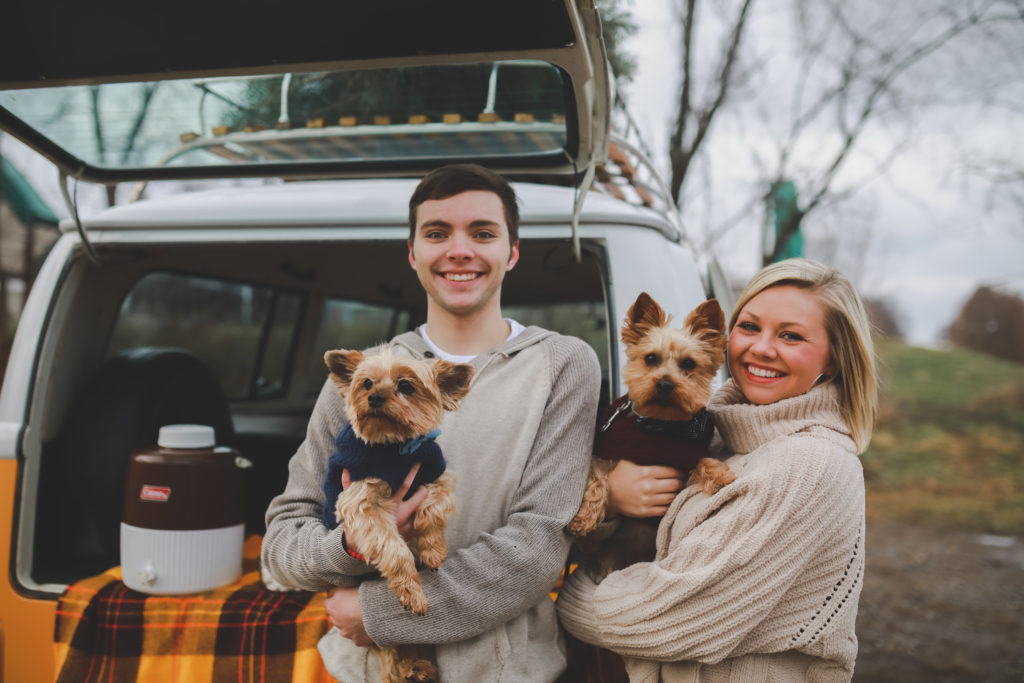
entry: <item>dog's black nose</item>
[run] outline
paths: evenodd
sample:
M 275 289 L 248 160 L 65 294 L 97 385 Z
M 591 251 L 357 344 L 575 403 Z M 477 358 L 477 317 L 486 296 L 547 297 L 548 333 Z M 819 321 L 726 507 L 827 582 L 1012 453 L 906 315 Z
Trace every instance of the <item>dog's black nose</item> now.
M 674 388 L 674 384 L 670 380 L 661 379 L 656 384 L 656 390 L 661 394 L 666 394 L 671 392 Z
M 381 394 L 377 393 L 374 393 L 368 396 L 368 403 L 371 408 L 379 408 L 385 402 L 385 398 Z

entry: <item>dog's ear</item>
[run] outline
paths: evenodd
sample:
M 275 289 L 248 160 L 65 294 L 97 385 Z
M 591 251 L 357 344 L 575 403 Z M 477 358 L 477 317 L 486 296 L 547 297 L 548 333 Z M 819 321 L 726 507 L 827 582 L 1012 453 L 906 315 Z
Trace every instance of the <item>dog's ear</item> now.
M 355 369 L 363 359 L 363 352 L 356 350 L 346 350 L 340 349 L 326 352 L 324 358 L 325 363 L 329 369 L 331 378 L 340 389 L 346 390 L 350 384 Z
M 434 365 L 434 373 L 441 396 L 443 408 L 448 411 L 453 411 L 457 409 L 461 401 L 469 391 L 470 383 L 474 373 L 474 368 L 467 364 L 458 364 L 443 360 L 437 360 Z
M 622 341 L 628 345 L 636 345 L 653 328 L 664 326 L 667 322 L 667 316 L 660 306 L 645 292 L 641 292 L 628 311 L 621 332 Z
M 683 327 L 706 341 L 713 341 L 721 338 L 724 342 L 725 322 L 725 317 L 717 299 L 710 299 L 703 302 L 688 315 Z

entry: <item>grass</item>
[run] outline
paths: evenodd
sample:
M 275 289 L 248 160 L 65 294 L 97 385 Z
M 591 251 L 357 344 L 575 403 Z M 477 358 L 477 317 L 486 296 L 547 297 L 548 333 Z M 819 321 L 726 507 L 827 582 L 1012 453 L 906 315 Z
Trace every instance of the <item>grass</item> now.
M 884 341 L 878 345 L 882 383 L 879 420 L 870 447 L 862 457 L 867 488 L 868 517 L 890 519 L 1000 533 L 1024 533 L 1024 366 L 961 349 L 930 350 L 911 347 L 901 343 Z

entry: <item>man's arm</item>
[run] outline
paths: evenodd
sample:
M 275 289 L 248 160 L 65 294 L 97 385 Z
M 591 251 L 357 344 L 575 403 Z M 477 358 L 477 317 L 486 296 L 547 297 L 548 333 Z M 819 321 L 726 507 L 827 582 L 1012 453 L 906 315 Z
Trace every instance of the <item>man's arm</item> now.
M 474 637 L 516 617 L 547 596 L 562 570 L 571 541 L 562 530 L 578 509 L 590 461 L 594 424 L 600 390 L 600 369 L 594 352 L 583 341 L 562 337 L 550 346 L 551 389 L 520 485 L 513 498 L 506 524 L 450 556 L 437 571 L 420 574 L 430 606 L 426 615 L 412 615 L 403 609 L 384 581 L 375 580 L 362 583 L 358 592 L 361 612 L 367 633 L 379 645 L 458 642 Z
M 321 517 L 324 494 L 322 488 L 329 456 L 334 447 L 334 438 L 345 425 L 342 401 L 333 382 L 327 381 L 322 389 L 309 422 L 305 439 L 289 463 L 289 477 L 285 491 L 273 499 L 266 514 L 267 531 L 262 546 L 262 562 L 276 579 L 286 585 L 317 591 L 336 586 L 351 586 L 357 583 L 359 577 L 373 571 L 372 567 L 349 555 L 344 548 L 342 526 L 330 531 L 322 524 Z

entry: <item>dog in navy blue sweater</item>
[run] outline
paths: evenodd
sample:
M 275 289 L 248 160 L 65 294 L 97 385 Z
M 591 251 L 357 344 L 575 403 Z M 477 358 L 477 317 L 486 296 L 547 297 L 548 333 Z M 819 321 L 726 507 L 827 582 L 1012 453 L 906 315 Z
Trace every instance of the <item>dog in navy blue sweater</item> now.
M 324 521 L 329 528 L 343 523 L 346 545 L 354 548 L 387 579 L 402 605 L 418 615 L 426 612 L 427 602 L 417 570 L 416 559 L 424 566 L 435 570 L 448 555 L 444 535 L 447 519 L 455 512 L 454 475 L 448 470 L 436 439 L 444 412 L 456 410 L 468 391 L 474 367 L 441 360 L 432 362 L 394 355 L 386 346 L 379 353 L 367 354 L 353 350 L 335 350 L 325 353 L 325 361 L 344 401 L 348 424 L 336 438 L 336 451 L 331 455 L 324 490 L 326 495 Z M 422 463 L 406 498 L 422 485 L 429 491 L 413 518 L 416 556 L 398 530 L 391 495 L 399 488 L 415 462 Z M 376 648 L 384 680 L 432 680 L 437 673 L 432 663 L 384 648 Z M 343 470 L 348 472 L 349 479 L 343 488 L 341 476 Z

